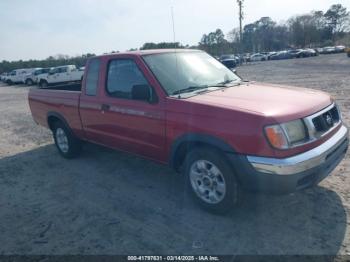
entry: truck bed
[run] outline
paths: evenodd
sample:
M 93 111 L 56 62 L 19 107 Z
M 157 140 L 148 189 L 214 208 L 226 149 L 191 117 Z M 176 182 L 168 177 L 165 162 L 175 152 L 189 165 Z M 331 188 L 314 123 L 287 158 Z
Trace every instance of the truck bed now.
M 81 91 L 80 85 L 74 87 L 65 85 L 66 86 L 55 86 L 43 89 L 34 88 L 30 90 L 28 97 L 29 101 L 29 105 L 32 112 L 33 117 L 36 123 L 48 127 L 48 119 L 53 112 L 59 112 L 60 116 L 68 122 L 73 132 L 79 135 L 82 131 L 81 121 L 80 119 L 79 106 Z

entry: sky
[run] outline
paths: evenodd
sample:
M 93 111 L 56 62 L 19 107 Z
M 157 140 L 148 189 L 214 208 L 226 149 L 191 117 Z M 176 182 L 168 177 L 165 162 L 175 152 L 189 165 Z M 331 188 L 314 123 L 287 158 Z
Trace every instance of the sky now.
M 203 34 L 221 28 L 225 34 L 239 25 L 238 20 L 238 7 L 235 0 L 61 0 L 57 1 L 37 0 L 0 0 L 0 60 L 12 60 L 44 59 L 52 55 L 64 54 L 72 56 L 90 53 L 101 54 L 113 51 L 123 51 L 133 48 L 139 48 L 146 42 L 172 42 L 174 36 L 171 15 L 171 8 L 173 5 L 174 12 L 176 41 L 193 46 L 199 42 Z M 282 22 L 294 15 L 307 13 L 313 10 L 321 10 L 325 11 L 333 4 L 339 3 L 346 7 L 350 10 L 350 0 L 245 0 L 244 9 L 245 17 L 244 24 L 253 22 L 264 16 L 269 16 L 277 22 Z

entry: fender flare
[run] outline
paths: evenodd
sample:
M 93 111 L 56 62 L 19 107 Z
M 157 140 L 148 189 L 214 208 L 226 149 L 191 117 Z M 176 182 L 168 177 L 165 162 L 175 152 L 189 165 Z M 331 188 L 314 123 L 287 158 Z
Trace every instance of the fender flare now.
M 58 119 L 65 125 L 68 130 L 70 130 L 70 132 L 72 132 L 70 127 L 69 127 L 68 123 L 64 117 L 60 114 L 56 112 L 51 112 L 53 111 L 49 112 L 48 111 L 47 118 L 47 122 L 50 129 L 52 130 L 52 127 L 50 126 L 49 119 L 50 117 L 54 117 Z
M 177 151 L 183 143 L 190 143 L 190 142 L 207 144 L 207 145 L 215 147 L 221 150 L 225 153 L 234 154 L 236 154 L 236 152 L 228 143 L 221 139 L 210 135 L 205 134 L 193 133 L 188 133 L 190 134 L 186 134 L 179 137 L 172 143 L 171 147 L 169 160 L 169 164 L 172 168 L 176 168 L 176 163 L 175 159 L 177 152 Z

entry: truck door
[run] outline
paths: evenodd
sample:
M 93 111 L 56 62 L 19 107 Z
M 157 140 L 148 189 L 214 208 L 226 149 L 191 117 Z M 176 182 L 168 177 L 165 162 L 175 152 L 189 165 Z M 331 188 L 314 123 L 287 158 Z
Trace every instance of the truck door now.
M 70 68 L 68 67 L 62 67 L 60 68 L 59 69 L 57 78 L 57 82 L 67 82 L 71 81 L 70 76 Z
M 164 105 L 162 101 L 143 101 L 135 94 L 135 90 L 149 88 L 149 92 L 155 92 L 155 90 L 151 85 L 137 62 L 132 58 L 117 58 L 104 63 L 101 69 L 99 84 L 98 97 L 89 98 L 90 82 L 94 82 L 91 73 L 94 60 L 91 60 L 84 82 L 86 95 L 82 95 L 81 102 L 81 115 L 84 130 L 88 139 L 94 142 L 125 151 L 130 152 L 154 159 L 166 161 L 165 150 L 165 116 Z
M 57 82 L 57 78 L 59 70 L 59 68 L 55 68 L 51 70 L 50 71 L 47 76 L 48 83 L 55 83 Z

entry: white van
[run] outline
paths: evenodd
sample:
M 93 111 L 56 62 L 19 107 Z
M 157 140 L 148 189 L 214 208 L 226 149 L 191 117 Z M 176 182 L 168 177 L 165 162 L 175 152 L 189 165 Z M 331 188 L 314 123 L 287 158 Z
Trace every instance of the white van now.
M 26 79 L 26 76 L 36 70 L 37 69 L 28 68 L 30 69 L 21 69 L 13 70 L 9 75 L 6 80 L 6 83 L 10 85 L 15 84 L 24 84 Z

